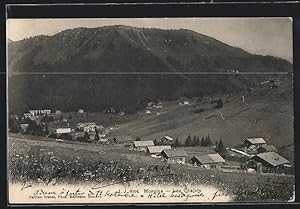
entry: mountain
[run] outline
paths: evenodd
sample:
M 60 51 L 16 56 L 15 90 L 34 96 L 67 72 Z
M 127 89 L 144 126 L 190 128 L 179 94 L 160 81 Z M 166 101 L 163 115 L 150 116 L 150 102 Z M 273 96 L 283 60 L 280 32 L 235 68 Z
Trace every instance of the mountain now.
M 185 74 L 181 72 L 226 72 L 233 69 L 242 72 L 292 72 L 292 64 L 285 60 L 269 56 L 253 55 L 239 48 L 230 46 L 210 37 L 186 29 L 170 30 L 139 28 L 118 25 L 95 28 L 79 28 L 66 30 L 52 36 L 40 36 L 9 43 L 8 48 L 9 92 L 9 107 L 11 112 L 22 112 L 29 108 L 49 108 L 67 111 L 75 110 L 82 107 L 91 111 L 99 111 L 111 106 L 118 109 L 125 107 L 128 112 L 133 112 L 144 107 L 147 102 L 154 99 L 171 100 L 177 99 L 182 96 L 192 97 L 217 93 L 237 92 L 246 89 L 267 78 L 266 75 L 217 74 Z M 142 74 L 117 74 L 122 72 L 139 72 Z M 160 74 L 144 74 L 150 72 L 154 73 L 165 72 Z M 84 72 L 87 74 L 74 74 L 74 72 Z M 27 74 L 35 72 L 46 74 Z M 106 74 L 91 74 L 91 72 L 98 73 Z

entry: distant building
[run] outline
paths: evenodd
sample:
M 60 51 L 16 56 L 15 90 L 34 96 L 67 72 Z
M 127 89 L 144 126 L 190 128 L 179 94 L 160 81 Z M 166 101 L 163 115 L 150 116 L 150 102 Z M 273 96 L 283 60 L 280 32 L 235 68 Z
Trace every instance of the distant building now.
M 158 144 L 161 145 L 172 145 L 174 143 L 174 139 L 172 137 L 168 136 L 166 136 L 162 137 L 162 138 L 158 140 Z
M 56 110 L 55 114 L 56 113 L 57 114 L 61 114 L 62 112 L 60 110 Z
M 84 113 L 84 110 L 82 109 L 78 109 L 78 113 Z
M 166 145 L 164 146 L 151 146 L 147 147 L 147 152 L 152 155 L 157 155 L 162 154 L 160 153 L 164 150 L 170 150 L 171 148 L 171 146 L 170 145 Z
M 278 152 L 278 150 L 274 145 L 264 144 L 262 146 L 257 148 L 258 153 L 271 152 Z
M 186 153 L 185 151 L 180 149 L 181 150 L 174 150 L 170 149 L 172 150 L 164 150 L 161 152 L 161 156 L 168 162 L 166 163 L 185 163 L 187 154 Z
M 149 141 L 151 140 L 147 141 L 136 141 L 132 142 L 134 143 L 134 148 L 139 151 L 146 151 L 149 146 L 154 146 L 154 145 L 153 141 Z
M 145 114 L 151 114 L 151 111 L 149 110 L 145 110 Z
M 225 162 L 225 160 L 217 153 L 215 154 L 209 154 L 201 156 L 194 156 L 190 161 L 190 163 L 201 167 L 204 168 L 209 169 L 213 169 L 220 168 Z
M 260 146 L 267 143 L 266 142 L 263 138 L 249 138 L 245 140 L 244 143 L 247 148 L 251 146 L 251 145 Z
M 22 131 L 25 132 L 27 131 L 29 124 L 25 123 L 22 123 L 21 126 Z
M 110 142 L 108 138 L 100 138 L 99 143 L 104 144 L 109 144 Z
M 29 110 L 29 113 L 34 116 L 42 115 L 46 115 L 47 113 L 47 115 L 51 114 L 51 110 Z
M 52 124 L 48 127 L 49 132 L 52 134 L 54 134 L 58 136 L 63 134 L 67 134 L 71 133 L 71 129 L 69 125 L 69 123 L 57 123 L 55 124 L 56 123 Z
M 94 122 L 87 122 L 85 123 L 79 123 L 76 125 L 77 129 L 78 129 L 85 132 L 91 132 L 89 131 L 94 132 L 95 132 L 96 128 L 96 123 Z
M 260 164 L 269 171 L 275 171 L 283 167 L 285 166 L 283 165 L 289 164 L 289 161 L 283 157 L 278 154 L 274 152 L 268 152 L 264 153 L 261 153 L 254 156 L 249 160 L 254 161 L 257 163 L 261 163 Z

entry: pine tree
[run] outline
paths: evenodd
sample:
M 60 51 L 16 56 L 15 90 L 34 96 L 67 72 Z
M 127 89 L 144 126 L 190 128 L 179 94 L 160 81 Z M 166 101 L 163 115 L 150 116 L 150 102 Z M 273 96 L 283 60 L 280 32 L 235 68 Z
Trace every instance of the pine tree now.
M 192 144 L 192 140 L 190 135 L 190 133 L 186 139 L 185 144 L 185 146 L 191 146 Z
M 222 152 L 226 151 L 225 147 L 222 140 L 221 138 L 218 144 L 218 152 Z
M 179 138 L 176 138 L 174 143 L 174 147 L 179 147 L 181 145 L 178 139 Z
M 200 142 L 199 136 L 197 136 L 196 141 L 196 146 L 200 146 L 201 145 Z
M 140 137 L 138 136 L 136 139 L 136 141 L 141 141 Z
M 200 143 L 201 146 L 205 146 L 205 140 L 203 136 Z
M 215 146 L 217 150 L 218 148 L 218 141 L 215 141 Z
M 98 130 L 96 128 L 95 130 L 95 143 L 99 142 L 100 139 Z
M 212 142 L 210 138 L 210 137 L 209 133 L 206 140 L 206 146 L 211 146 L 212 144 Z
M 197 140 L 196 136 L 194 136 L 192 142 L 192 146 L 197 146 Z

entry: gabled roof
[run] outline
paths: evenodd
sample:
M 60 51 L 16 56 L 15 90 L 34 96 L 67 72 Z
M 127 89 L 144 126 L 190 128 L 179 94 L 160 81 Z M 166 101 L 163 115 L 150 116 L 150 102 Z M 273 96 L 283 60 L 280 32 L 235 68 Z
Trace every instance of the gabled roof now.
M 165 138 L 171 141 L 175 140 L 169 136 L 165 136 L 162 138 Z
M 249 141 L 251 144 L 266 144 L 266 141 L 262 138 L 249 138 L 245 140 Z
M 150 154 L 155 153 L 160 153 L 164 150 L 168 150 L 172 148 L 171 147 L 170 145 L 167 145 L 163 146 L 150 146 L 146 149 L 148 150 Z
M 267 152 L 277 152 L 278 150 L 274 145 L 270 145 L 264 144 L 266 145 L 262 145 L 262 146 L 266 151 Z
M 166 154 L 165 155 L 169 158 L 174 157 L 183 157 L 187 156 L 186 152 L 185 151 L 180 149 L 181 150 L 174 150 L 170 149 L 169 150 L 165 150 L 161 151 Z
M 278 166 L 284 164 L 289 163 L 289 161 L 283 157 L 278 154 L 274 152 L 265 152 L 267 153 L 262 153 L 255 156 L 253 157 L 257 157 L 272 165 L 273 166 Z
M 154 145 L 153 141 L 149 141 L 151 140 L 147 141 L 134 141 L 134 146 L 137 147 L 143 147 L 154 146 Z
M 104 140 L 104 138 L 100 138 L 99 141 L 102 142 L 106 142 L 110 139 L 105 138 Z
M 205 164 L 223 163 L 226 161 L 217 153 L 215 154 L 211 154 L 200 156 L 194 156 L 200 163 Z
M 209 157 L 216 163 L 222 163 L 226 161 L 217 153 L 215 154 L 208 154 Z

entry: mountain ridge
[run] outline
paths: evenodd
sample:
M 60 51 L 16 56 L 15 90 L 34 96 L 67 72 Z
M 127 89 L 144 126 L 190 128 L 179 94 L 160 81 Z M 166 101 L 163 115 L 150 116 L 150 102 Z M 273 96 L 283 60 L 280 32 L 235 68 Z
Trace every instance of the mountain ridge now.
M 285 60 L 269 56 L 253 55 L 239 48 L 230 46 L 212 38 L 187 29 L 171 30 L 140 28 L 133 28 L 129 26 L 104 26 L 106 27 L 68 29 L 51 36 L 39 36 L 8 44 L 8 69 L 10 73 L 20 73 L 9 77 L 9 90 L 10 110 L 20 112 L 29 108 L 50 107 L 54 109 L 71 110 L 84 106 L 92 111 L 102 110 L 114 105 L 118 109 L 124 107 L 132 112 L 136 109 L 144 108 L 147 101 L 155 99 L 163 99 L 168 100 L 177 99 L 182 96 L 195 97 L 209 94 L 234 92 L 243 90 L 269 77 L 264 75 L 255 75 L 255 72 L 292 72 L 292 64 Z M 97 75 L 92 72 L 106 72 L 152 72 L 157 75 Z M 254 75 L 246 76 L 241 74 L 199 75 L 189 75 L 182 72 L 194 73 L 209 72 L 233 72 L 254 72 Z M 67 75 L 42 75 L 48 72 L 65 72 Z M 72 74 L 72 72 L 87 72 L 92 74 L 81 76 Z M 162 75 L 161 72 L 175 72 L 175 75 Z M 35 72 L 41 75 L 26 75 L 27 72 Z M 36 98 L 33 102 L 31 98 Z

